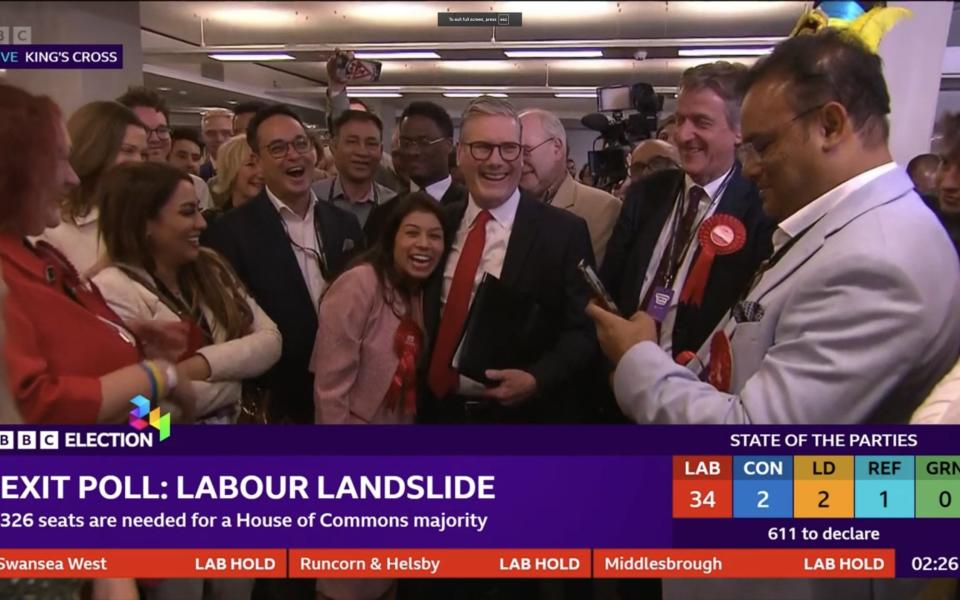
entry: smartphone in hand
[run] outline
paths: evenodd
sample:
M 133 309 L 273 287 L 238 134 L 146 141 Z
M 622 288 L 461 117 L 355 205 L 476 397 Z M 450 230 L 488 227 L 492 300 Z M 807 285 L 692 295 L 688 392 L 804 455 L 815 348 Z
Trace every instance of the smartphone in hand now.
M 578 262 L 578 267 L 591 290 L 593 291 L 594 297 L 598 304 L 607 311 L 617 315 L 622 316 L 614 301 L 590 265 L 583 259 Z
M 343 53 L 338 53 L 336 62 L 337 72 L 337 76 L 340 81 L 348 83 L 365 82 L 375 82 L 379 80 L 381 75 L 382 63 L 377 61 L 361 60 L 353 58 L 351 54 Z

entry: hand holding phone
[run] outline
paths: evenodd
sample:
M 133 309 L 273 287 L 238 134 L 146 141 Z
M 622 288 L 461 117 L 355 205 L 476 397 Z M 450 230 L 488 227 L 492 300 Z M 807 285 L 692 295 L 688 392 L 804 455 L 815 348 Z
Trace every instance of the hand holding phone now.
M 617 315 L 622 316 L 616 304 L 590 265 L 582 258 L 577 265 L 583 275 L 588 285 L 591 289 L 598 304 L 607 311 Z

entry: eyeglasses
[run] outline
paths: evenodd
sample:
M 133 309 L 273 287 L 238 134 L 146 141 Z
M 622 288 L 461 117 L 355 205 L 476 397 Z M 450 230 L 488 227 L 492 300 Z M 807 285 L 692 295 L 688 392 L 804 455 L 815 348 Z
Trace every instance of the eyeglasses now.
M 148 140 L 152 134 L 156 134 L 159 139 L 164 140 L 169 139 L 171 134 L 171 129 L 165 125 L 161 125 L 157 127 L 152 129 L 144 127 L 147 133 Z
M 739 148 L 741 162 L 757 162 L 762 161 L 764 153 L 776 142 L 782 132 L 802 118 L 817 110 L 823 108 L 828 103 L 824 103 L 805 110 L 796 115 L 773 129 L 771 133 L 763 134 L 756 136 L 754 140 L 742 143 Z
M 665 170 L 679 168 L 676 162 L 672 159 L 668 157 L 658 156 L 654 156 L 647 162 L 638 161 L 631 164 L 629 168 L 629 173 L 632 178 L 638 179 L 648 174 Z
M 433 139 L 429 139 L 425 137 L 414 138 L 404 137 L 399 137 L 399 146 L 401 150 L 408 151 L 416 149 L 421 151 L 427 148 L 445 140 L 449 138 L 442 137 Z
M 499 144 L 493 144 L 486 142 L 476 142 L 466 143 L 462 143 L 467 146 L 473 159 L 480 161 L 488 160 L 492 155 L 494 149 L 498 150 L 502 159 L 509 162 L 519 159 L 522 149 L 521 144 L 513 142 L 507 142 Z
M 311 145 L 310 141 L 306 137 L 300 136 L 291 141 L 279 140 L 272 142 L 265 147 L 270 156 L 276 159 L 282 159 L 287 155 L 288 149 L 292 146 L 295 151 L 300 155 L 306 154 L 310 151 Z
M 522 147 L 524 155 L 530 155 L 534 151 L 547 143 L 557 139 L 556 137 L 551 137 L 546 139 L 540 143 L 536 145 L 531 147 L 527 146 Z

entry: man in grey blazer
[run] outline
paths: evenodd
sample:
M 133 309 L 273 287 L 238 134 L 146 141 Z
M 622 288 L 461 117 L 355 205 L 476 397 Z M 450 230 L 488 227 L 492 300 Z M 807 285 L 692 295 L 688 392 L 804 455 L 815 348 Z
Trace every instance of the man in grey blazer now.
M 914 190 L 908 175 L 893 162 L 887 146 L 889 99 L 879 59 L 854 39 L 833 31 L 789 39 L 748 73 L 742 117 L 744 171 L 758 185 L 766 212 L 780 224 L 773 237 L 774 255 L 761 268 L 745 297 L 718 326 L 716 347 L 709 340 L 700 354 L 719 389 L 676 363 L 655 344 L 655 324 L 642 312 L 624 321 L 592 304 L 588 311 L 597 323 L 599 339 L 606 355 L 615 363 L 614 388 L 619 407 L 637 422 L 761 424 L 902 423 L 955 361 L 960 344 L 960 271 L 948 237 Z M 917 582 L 797 580 L 788 582 L 688 581 L 664 584 L 664 597 L 691 598 L 747 597 L 834 598 L 907 598 Z M 732 370 L 726 378 L 721 367 L 722 341 L 729 341 Z

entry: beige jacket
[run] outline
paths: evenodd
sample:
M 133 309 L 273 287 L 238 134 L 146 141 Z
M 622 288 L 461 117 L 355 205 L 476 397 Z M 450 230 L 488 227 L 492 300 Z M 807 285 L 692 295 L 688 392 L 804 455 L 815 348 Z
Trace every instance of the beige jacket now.
M 204 314 L 211 327 L 214 343 L 197 350 L 209 363 L 211 374 L 206 382 L 192 382 L 197 398 L 197 415 L 205 415 L 227 408 L 234 408 L 232 421 L 236 420 L 241 394 L 241 380 L 255 377 L 267 371 L 280 357 L 282 339 L 277 326 L 257 304 L 253 298 L 248 296 L 247 300 L 253 313 L 252 331 L 247 336 L 227 341 L 226 334 L 207 307 L 203 307 Z M 179 321 L 179 316 L 150 290 L 134 280 L 117 267 L 106 267 L 93 278 L 111 309 L 124 320 L 146 320 Z
M 568 174 L 555 195 L 552 202 L 553 206 L 569 211 L 581 217 L 586 221 L 597 265 L 602 264 L 606 248 L 621 209 L 621 201 L 615 197 L 599 189 L 587 186 L 576 181 Z

